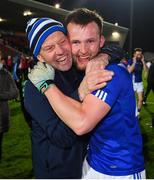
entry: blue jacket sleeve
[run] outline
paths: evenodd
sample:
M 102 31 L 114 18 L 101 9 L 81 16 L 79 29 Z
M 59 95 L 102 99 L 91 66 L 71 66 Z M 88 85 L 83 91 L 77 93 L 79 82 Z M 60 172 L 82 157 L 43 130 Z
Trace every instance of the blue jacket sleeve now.
M 26 109 L 31 116 L 32 120 L 32 124 L 35 124 L 35 130 L 36 128 L 36 123 L 40 132 L 40 128 L 42 129 L 43 133 L 45 133 L 48 138 L 49 138 L 50 142 L 57 146 L 65 148 L 70 147 L 71 147 L 74 142 L 76 141 L 77 137 L 77 135 L 68 127 L 60 120 L 53 110 L 48 102 L 48 101 L 45 96 L 40 93 L 39 92 L 30 81 L 27 81 L 27 83 L 25 87 L 25 93 L 24 104 Z

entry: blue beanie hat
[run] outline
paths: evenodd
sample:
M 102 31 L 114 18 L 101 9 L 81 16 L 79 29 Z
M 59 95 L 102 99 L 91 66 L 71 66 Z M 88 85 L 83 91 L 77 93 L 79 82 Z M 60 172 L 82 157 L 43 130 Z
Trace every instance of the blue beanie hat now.
M 48 36 L 57 31 L 60 31 L 66 34 L 66 30 L 63 24 L 62 23 L 50 18 L 46 18 L 45 17 L 41 18 L 33 18 L 27 22 L 27 26 L 26 30 L 27 36 L 29 43 L 29 47 L 36 58 L 40 51 L 40 49 L 43 43 Z

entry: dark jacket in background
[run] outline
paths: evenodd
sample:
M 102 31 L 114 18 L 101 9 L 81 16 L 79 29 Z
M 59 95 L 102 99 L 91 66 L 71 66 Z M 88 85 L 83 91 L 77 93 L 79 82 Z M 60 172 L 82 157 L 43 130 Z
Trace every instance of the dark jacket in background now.
M 147 81 L 149 84 L 153 86 L 154 89 L 154 63 L 153 61 L 149 69 L 148 74 Z
M 9 127 L 9 109 L 8 100 L 14 99 L 18 97 L 18 90 L 14 81 L 10 73 L 6 69 L 2 68 L 1 70 L 0 68 L 0 133 L 4 133 L 4 132 L 8 131 Z
M 76 179 L 81 178 L 82 172 L 82 165 L 84 157 L 86 153 L 87 143 L 87 136 L 78 136 L 58 118 L 48 102 L 47 98 L 39 92 L 33 84 L 28 80 L 25 89 L 25 106 L 27 110 L 31 116 L 32 126 L 32 153 L 34 173 L 35 178 L 39 178 L 43 179 L 47 178 L 51 179 L 54 178 L 63 179 L 61 178 L 70 179 Z M 66 72 L 60 72 L 56 71 L 55 81 L 57 86 L 68 96 L 78 99 L 77 91 L 76 91 L 80 81 L 81 81 L 79 77 L 76 73 L 73 67 L 70 71 Z

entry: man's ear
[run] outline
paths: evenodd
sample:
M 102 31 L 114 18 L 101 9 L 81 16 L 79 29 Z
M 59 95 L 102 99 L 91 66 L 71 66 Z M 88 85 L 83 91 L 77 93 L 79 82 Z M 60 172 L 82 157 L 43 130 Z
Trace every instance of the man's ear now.
M 42 54 L 39 54 L 38 53 L 37 58 L 40 62 L 44 62 L 44 60 L 42 56 L 40 55 Z
M 104 36 L 102 35 L 101 34 L 100 43 L 100 48 L 102 48 L 104 46 L 105 40 Z

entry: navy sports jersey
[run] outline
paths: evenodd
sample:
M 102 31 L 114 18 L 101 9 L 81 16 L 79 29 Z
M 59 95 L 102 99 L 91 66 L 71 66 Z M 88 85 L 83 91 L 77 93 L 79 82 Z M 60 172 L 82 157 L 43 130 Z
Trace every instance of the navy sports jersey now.
M 137 62 L 136 60 L 135 68 L 133 72 L 133 82 L 137 83 L 142 82 L 142 78 L 143 64 L 139 59 Z M 131 60 L 129 60 L 128 63 L 130 65 L 132 65 L 133 61 Z
M 94 91 L 92 94 L 100 99 L 109 105 L 111 109 L 107 115 L 103 118 L 95 128 L 92 133 L 90 140 L 88 152 L 87 160 L 90 166 L 97 171 L 104 174 L 116 176 L 127 175 L 133 174 L 144 170 L 144 159 L 142 153 L 142 139 L 139 126 L 137 117 L 135 115 L 135 109 L 136 105 L 134 91 L 133 89 L 131 76 L 125 68 L 115 64 L 107 65 L 107 69 L 114 71 L 114 75 L 112 80 L 108 83 L 106 87 L 102 89 Z

